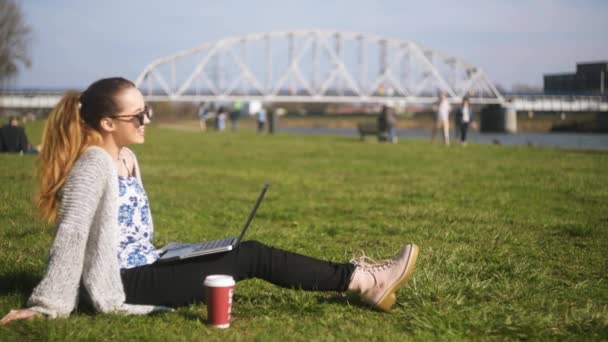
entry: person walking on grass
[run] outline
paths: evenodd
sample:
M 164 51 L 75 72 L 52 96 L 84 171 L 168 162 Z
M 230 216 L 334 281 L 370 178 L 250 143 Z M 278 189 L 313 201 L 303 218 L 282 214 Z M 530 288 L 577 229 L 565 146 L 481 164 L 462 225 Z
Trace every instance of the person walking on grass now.
M 265 125 L 267 120 L 267 116 L 265 108 L 261 107 L 257 113 L 256 112 L 257 132 L 259 134 L 263 133 L 265 129 Z
M 396 127 L 398 122 L 396 114 L 394 108 L 390 107 L 386 105 L 383 105 L 379 116 L 377 121 L 378 129 L 378 140 L 381 142 L 386 142 L 397 143 L 397 131 Z
M 461 107 L 458 114 L 459 120 L 460 141 L 462 146 L 467 146 L 467 133 L 469 126 L 473 119 L 473 113 L 470 107 L 469 98 L 464 96 Z
M 441 93 L 438 102 L 436 106 L 435 121 L 432 132 L 432 140 L 434 143 L 437 130 L 441 130 L 443 136 L 443 140 L 445 145 L 449 146 L 450 143 L 449 138 L 449 115 L 451 108 L 446 96 L 444 93 Z
M 224 132 L 226 128 L 226 118 L 227 116 L 225 108 L 222 106 L 220 106 L 216 119 L 216 127 L 219 132 Z
M 238 121 L 240 117 L 241 111 L 241 105 L 242 107 L 241 101 L 235 101 L 233 105 L 232 111 L 230 111 L 229 117 L 231 124 L 231 128 L 232 132 L 236 132 L 238 127 Z
M 43 278 L 33 291 L 24 309 L 12 310 L 1 319 L 1 324 L 43 315 L 53 318 L 69 316 L 77 304 L 80 287 L 84 287 L 87 299 L 99 313 L 145 314 L 203 302 L 203 279 L 210 274 L 227 274 L 239 281 L 252 278 L 260 278 L 282 287 L 315 291 L 352 291 L 360 294 L 363 301 L 381 310 L 390 311 L 396 299 L 395 294 L 413 274 L 419 248 L 414 244 L 405 245 L 395 257 L 380 264 L 370 264 L 362 257 L 347 263 L 328 262 L 267 246 L 257 241 L 244 241 L 233 251 L 168 263 L 157 263 L 160 254 L 153 244 L 153 222 L 148 199 L 142 183 L 141 172 L 136 156 L 127 146 L 145 142 L 145 126 L 150 122 L 148 109 L 140 92 L 131 81 L 121 78 L 106 78 L 93 83 L 83 92 L 67 92 L 51 112 L 44 130 L 40 170 L 40 182 L 37 205 L 43 217 L 54 223 L 56 229 Z
M 398 121 L 395 109 L 393 107 L 389 107 L 385 106 L 386 112 L 386 119 L 388 134 L 388 140 L 392 143 L 398 143 L 397 130 Z
M 199 119 L 199 123 L 200 131 L 202 132 L 206 132 L 207 130 L 207 121 L 209 118 L 209 111 L 205 103 L 200 103 L 198 107 L 197 114 L 197 115 Z

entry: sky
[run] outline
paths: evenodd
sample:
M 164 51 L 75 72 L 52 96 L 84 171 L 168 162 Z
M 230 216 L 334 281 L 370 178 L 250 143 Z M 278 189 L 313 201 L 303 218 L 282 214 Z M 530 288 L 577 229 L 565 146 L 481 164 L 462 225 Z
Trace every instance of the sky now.
M 238 1 L 232 0 L 52 0 L 18 0 L 19 4 L 32 31 L 31 44 L 32 68 L 21 70 L 12 88 L 83 88 L 99 78 L 119 75 L 134 80 L 148 63 L 157 58 L 223 38 L 263 32 L 303 29 L 318 29 L 360 32 L 415 42 L 427 48 L 438 50 L 460 58 L 483 69 L 493 82 L 507 88 L 520 85 L 542 86 L 542 75 L 548 73 L 574 72 L 577 62 L 608 60 L 608 0 L 428 0 L 420 1 L 398 0 L 312 0 L 303 1 L 275 0 Z

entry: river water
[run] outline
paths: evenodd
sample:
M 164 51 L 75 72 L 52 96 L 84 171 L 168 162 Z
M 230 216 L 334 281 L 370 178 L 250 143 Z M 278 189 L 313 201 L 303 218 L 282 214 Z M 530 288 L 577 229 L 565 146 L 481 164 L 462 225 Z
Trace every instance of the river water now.
M 531 133 L 525 132 L 513 134 L 499 133 L 481 133 L 473 131 L 468 133 L 468 140 L 475 143 L 513 145 L 535 146 L 571 149 L 583 149 L 608 150 L 608 134 L 568 133 Z M 357 129 L 343 128 L 312 128 L 290 127 L 281 127 L 279 132 L 298 134 L 349 135 L 358 138 L 359 136 Z M 430 130 L 409 129 L 397 131 L 400 138 L 425 139 L 430 139 L 431 134 Z M 376 139 L 372 136 L 367 136 L 367 139 Z

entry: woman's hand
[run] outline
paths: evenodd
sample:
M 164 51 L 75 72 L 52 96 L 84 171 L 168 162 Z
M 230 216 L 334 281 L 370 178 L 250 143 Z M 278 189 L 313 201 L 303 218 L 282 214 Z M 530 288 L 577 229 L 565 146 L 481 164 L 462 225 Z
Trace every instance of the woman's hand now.
M 32 319 L 41 315 L 41 313 L 39 312 L 27 309 L 22 309 L 20 310 L 12 310 L 7 314 L 0 320 L 0 325 L 4 325 L 16 320 L 28 320 Z

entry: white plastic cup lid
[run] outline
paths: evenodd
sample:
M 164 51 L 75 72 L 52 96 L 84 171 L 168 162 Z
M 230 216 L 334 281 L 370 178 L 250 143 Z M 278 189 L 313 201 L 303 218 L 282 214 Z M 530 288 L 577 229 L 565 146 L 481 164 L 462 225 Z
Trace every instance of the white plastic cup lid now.
M 232 276 L 226 275 L 210 275 L 205 278 L 204 282 L 204 286 L 213 287 L 227 287 L 234 286 L 235 282 Z

